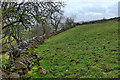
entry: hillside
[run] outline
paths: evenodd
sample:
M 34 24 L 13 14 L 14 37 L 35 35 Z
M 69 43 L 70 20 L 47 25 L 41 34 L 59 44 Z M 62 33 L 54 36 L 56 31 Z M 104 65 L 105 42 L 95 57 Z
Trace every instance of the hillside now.
M 118 78 L 118 35 L 118 22 L 116 21 L 109 21 L 105 22 L 92 24 L 89 24 L 77 26 L 74 28 L 68 30 L 57 35 L 52 37 L 45 41 L 45 43 L 41 45 L 36 49 L 33 51 L 37 52 L 39 57 L 42 57 L 42 61 L 41 59 L 39 62 L 43 68 L 47 71 L 47 74 L 39 74 L 41 73 L 37 72 L 38 66 L 34 66 L 31 71 L 33 72 L 29 74 L 35 78 L 78 78 Z

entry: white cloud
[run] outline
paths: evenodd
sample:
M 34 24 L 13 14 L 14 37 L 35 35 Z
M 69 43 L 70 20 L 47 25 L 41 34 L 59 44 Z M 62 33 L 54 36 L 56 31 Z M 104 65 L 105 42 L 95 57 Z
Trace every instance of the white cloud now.
M 68 2 L 116 2 L 120 1 L 120 0 L 63 0 L 61 1 Z M 60 1 L 62 0 L 57 0 Z
M 72 1 L 72 0 L 68 2 L 65 3 L 67 4 L 65 10 L 64 8 L 65 14 L 65 16 L 70 17 L 73 15 L 75 15 L 78 17 L 74 20 L 78 21 L 85 20 L 83 21 L 89 20 L 102 19 L 103 17 L 108 18 L 114 17 L 118 16 L 118 2 L 116 2 L 115 0 L 111 0 L 115 2 L 82 2 L 78 1 L 80 2 Z

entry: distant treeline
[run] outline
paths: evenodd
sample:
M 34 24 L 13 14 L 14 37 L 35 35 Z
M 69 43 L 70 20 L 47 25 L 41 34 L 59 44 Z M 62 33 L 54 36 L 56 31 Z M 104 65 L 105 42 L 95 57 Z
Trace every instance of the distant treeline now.
M 82 25 L 87 24 L 91 24 L 99 22 L 109 21 L 112 20 L 116 20 L 120 21 L 120 17 L 113 17 L 115 18 L 105 19 L 97 20 L 84 22 L 80 23 L 78 22 L 74 24 L 78 25 Z

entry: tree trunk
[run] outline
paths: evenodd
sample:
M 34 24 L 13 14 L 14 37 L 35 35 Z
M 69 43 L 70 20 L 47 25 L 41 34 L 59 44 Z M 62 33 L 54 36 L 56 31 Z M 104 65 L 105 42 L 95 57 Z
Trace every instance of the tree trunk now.
M 56 26 L 55 26 L 55 30 L 56 32 L 58 27 Z
M 42 22 L 43 32 L 43 36 L 45 33 L 45 28 Z

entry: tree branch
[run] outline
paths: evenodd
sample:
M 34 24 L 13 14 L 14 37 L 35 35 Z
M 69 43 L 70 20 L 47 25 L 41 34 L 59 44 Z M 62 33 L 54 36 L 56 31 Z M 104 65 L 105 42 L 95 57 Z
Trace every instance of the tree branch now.
M 21 20 L 17 20 L 19 21 L 15 21 L 9 24 L 5 25 L 2 29 L 2 30 L 9 26 L 14 24 L 18 22 L 21 22 Z

